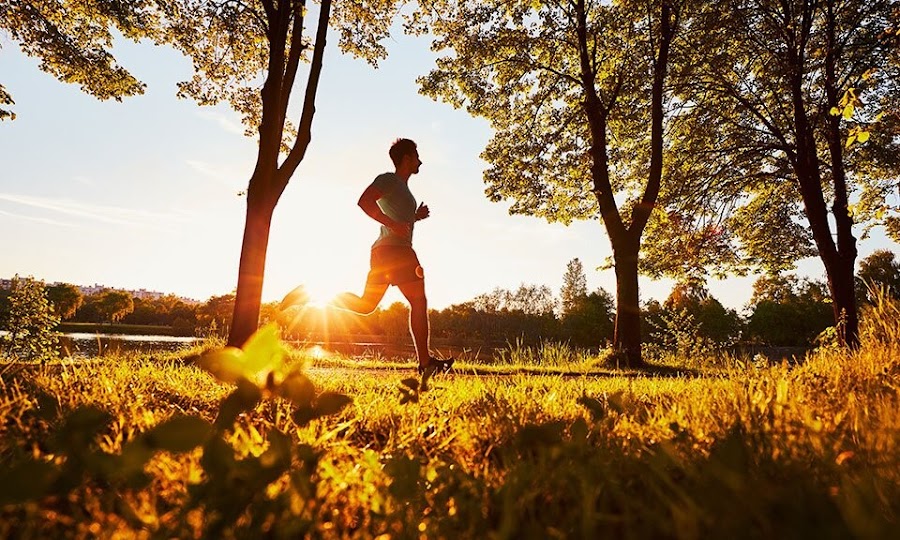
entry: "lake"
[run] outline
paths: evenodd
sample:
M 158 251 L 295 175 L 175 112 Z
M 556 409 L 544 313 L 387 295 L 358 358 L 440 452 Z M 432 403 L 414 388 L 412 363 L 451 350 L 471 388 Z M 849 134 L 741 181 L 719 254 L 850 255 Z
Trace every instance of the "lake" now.
M 105 354 L 136 351 L 141 352 L 169 352 L 192 346 L 202 339 L 194 337 L 182 337 L 155 335 L 136 335 L 81 333 L 68 333 L 60 335 L 59 343 L 65 355 L 79 358 L 90 358 Z
M 145 353 L 158 352 L 171 352 L 192 346 L 203 339 L 194 337 L 182 337 L 155 335 L 139 335 L 76 333 L 67 333 L 60 336 L 60 344 L 65 355 L 80 358 L 91 358 L 103 354 L 137 351 Z M 318 355 L 331 353 L 354 357 L 397 359 L 411 359 L 415 357 L 415 351 L 412 343 L 344 342 L 291 342 L 295 346 L 308 349 L 311 354 Z M 478 348 L 444 345 L 432 346 L 432 353 L 441 357 L 453 357 L 471 359 L 489 359 L 495 352 L 494 347 Z

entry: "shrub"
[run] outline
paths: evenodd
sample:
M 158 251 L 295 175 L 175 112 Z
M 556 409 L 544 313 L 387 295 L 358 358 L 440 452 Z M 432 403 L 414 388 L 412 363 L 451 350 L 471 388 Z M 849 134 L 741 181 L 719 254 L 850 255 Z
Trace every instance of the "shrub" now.
M 5 338 L 4 348 L 7 355 L 26 360 L 40 359 L 45 360 L 57 355 L 57 341 L 58 333 L 53 330 L 60 323 L 47 296 L 43 281 L 37 281 L 30 277 L 22 279 L 15 275 L 12 284 L 11 293 L 9 297 L 9 311 L 5 323 L 5 327 L 9 333 Z

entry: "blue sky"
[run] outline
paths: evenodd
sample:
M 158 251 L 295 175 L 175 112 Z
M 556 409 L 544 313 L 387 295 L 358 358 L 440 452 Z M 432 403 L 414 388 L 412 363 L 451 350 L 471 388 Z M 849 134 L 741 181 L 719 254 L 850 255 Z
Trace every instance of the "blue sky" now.
M 235 289 L 246 201 L 236 194 L 245 188 L 255 162 L 255 141 L 243 136 L 238 116 L 225 106 L 203 107 L 175 97 L 175 83 L 190 77 L 190 63 L 174 51 L 146 44 L 119 43 L 115 52 L 119 61 L 148 86 L 145 95 L 102 103 L 38 70 L 36 60 L 24 56 L 7 39 L 0 50 L 0 80 L 13 95 L 18 119 L 0 123 L 0 227 L 4 237 L 0 276 L 30 275 L 43 280 L 157 290 L 203 300 Z M 480 154 L 491 133 L 486 122 L 418 94 L 414 78 L 427 72 L 434 59 L 425 40 L 401 35 L 388 42 L 389 57 L 376 69 L 339 53 L 332 34 L 322 75 L 310 148 L 277 207 L 272 225 L 263 300 L 276 300 L 301 282 L 324 299 L 342 290 L 361 291 L 378 226 L 355 205 L 360 193 L 377 174 L 392 169 L 386 150 L 397 136 L 417 140 L 423 165 L 409 186 L 418 199 L 431 207 L 431 217 L 416 227 L 415 245 L 426 272 L 430 307 L 440 309 L 498 287 L 513 289 L 523 283 L 547 285 L 558 294 L 567 262 L 577 256 L 584 264 L 590 289 L 616 290 L 613 270 L 597 271 L 611 252 L 608 240 L 600 222 L 579 222 L 567 227 L 526 216 L 509 216 L 506 203 L 491 203 L 485 198 Z M 710 282 L 710 292 L 727 306 L 740 309 L 750 297 L 753 277 Z M 666 297 L 672 282 L 641 278 L 641 299 Z M 799 273 L 821 279 L 822 265 L 815 259 L 802 262 Z M 879 247 L 896 247 L 881 237 L 861 244 L 861 258 Z M 382 306 L 402 297 L 392 288 Z M 295 107 L 302 93 L 295 90 Z

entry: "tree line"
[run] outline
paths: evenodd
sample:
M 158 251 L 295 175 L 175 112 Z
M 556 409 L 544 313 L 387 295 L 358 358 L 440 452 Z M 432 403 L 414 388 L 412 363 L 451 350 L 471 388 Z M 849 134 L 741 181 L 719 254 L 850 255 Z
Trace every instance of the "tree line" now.
M 831 300 L 825 282 L 799 278 L 791 273 L 760 276 L 753 285 L 753 293 L 743 313 L 724 307 L 699 281 L 677 283 L 664 301 L 653 300 L 642 303 L 644 345 L 684 353 L 743 345 L 809 347 L 826 331 L 833 328 Z M 510 343 L 564 342 L 573 346 L 594 349 L 608 347 L 614 338 L 615 302 L 611 294 L 601 288 L 589 292 L 582 262 L 576 258 L 568 263 L 558 296 L 546 285 L 523 284 L 513 290 L 497 288 L 465 302 L 429 312 L 433 336 L 455 346 L 500 346 Z M 164 327 L 167 332 L 188 336 L 228 335 L 236 295 L 213 296 L 204 303 L 187 303 L 172 294 L 154 299 L 133 298 L 128 292 L 110 290 L 84 297 L 74 285 L 54 284 L 34 293 L 34 280 L 19 280 L 12 290 L 0 290 L 0 327 L 15 332 L 15 310 L 24 304 L 14 298 L 18 287 L 49 305 L 54 321 L 106 324 L 115 323 Z M 264 321 L 278 321 L 289 338 L 314 341 L 374 339 L 387 342 L 407 339 L 408 307 L 398 302 L 366 316 L 325 308 L 302 306 L 287 313 L 280 313 L 276 302 L 263 304 L 261 311 Z M 862 260 L 856 278 L 856 295 L 862 308 L 874 302 L 875 291 L 880 290 L 894 298 L 900 298 L 900 263 L 891 251 L 879 250 Z

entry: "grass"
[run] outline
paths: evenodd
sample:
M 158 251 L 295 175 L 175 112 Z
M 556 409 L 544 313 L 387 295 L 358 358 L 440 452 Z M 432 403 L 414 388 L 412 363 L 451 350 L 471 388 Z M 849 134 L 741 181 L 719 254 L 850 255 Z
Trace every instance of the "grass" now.
M 303 424 L 287 400 L 263 399 L 222 431 L 222 442 L 203 446 L 164 443 L 162 425 L 171 418 L 200 417 L 212 423 L 233 386 L 219 383 L 191 361 L 201 348 L 174 354 L 109 356 L 93 362 L 0 367 L 0 502 L 0 538 L 90 537 L 123 538 L 651 538 L 891 538 L 895 535 L 900 507 L 900 312 L 886 304 L 868 316 L 860 351 L 826 349 L 810 354 L 802 364 L 766 366 L 735 362 L 663 376 L 597 369 L 585 355 L 559 346 L 510 351 L 502 365 L 491 368 L 463 361 L 455 374 L 434 379 L 425 393 L 410 380 L 411 365 L 312 356 L 296 350 L 287 361 L 303 368 L 318 390 L 348 394 L 354 401 L 338 413 Z M 152 439 L 173 451 L 155 451 L 141 468 L 142 481 L 93 465 L 99 456 L 130 456 L 135 441 Z M 71 479 L 66 489 L 32 494 L 18 483 L 33 462 L 54 464 Z M 72 412 L 91 405 L 109 416 L 95 434 L 80 428 L 91 423 Z M 413 388 L 417 401 L 400 404 L 401 390 Z M 682 364 L 705 365 L 695 359 L 682 359 Z

